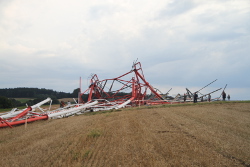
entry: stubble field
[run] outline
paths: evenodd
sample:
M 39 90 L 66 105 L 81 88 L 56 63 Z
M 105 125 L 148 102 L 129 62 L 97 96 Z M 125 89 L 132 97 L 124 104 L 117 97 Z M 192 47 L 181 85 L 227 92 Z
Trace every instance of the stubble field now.
M 250 166 L 250 103 L 217 103 L 201 105 L 189 105 L 152 107 L 145 107 L 130 109 L 126 109 L 94 115 L 89 114 L 54 120 L 39 121 L 29 124 L 26 129 L 24 125 L 13 128 L 6 128 L 0 129 L 0 166 L 11 166 L 15 167 L 26 166 L 123 166 Z

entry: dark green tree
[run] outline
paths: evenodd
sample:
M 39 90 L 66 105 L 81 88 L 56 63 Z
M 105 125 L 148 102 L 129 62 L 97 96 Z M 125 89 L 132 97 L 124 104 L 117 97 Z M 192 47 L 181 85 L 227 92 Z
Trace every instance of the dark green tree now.
M 14 107 L 13 106 L 12 101 L 7 98 L 3 96 L 0 96 L 0 108 L 5 108 L 3 109 L 8 108 Z
M 24 105 L 26 104 L 24 104 L 19 101 L 15 99 L 11 98 L 12 99 L 8 99 L 12 101 L 13 107 L 25 106 Z
M 77 98 L 80 91 L 80 88 L 76 88 L 76 90 L 75 88 L 72 94 L 71 93 L 72 96 L 70 97 Z

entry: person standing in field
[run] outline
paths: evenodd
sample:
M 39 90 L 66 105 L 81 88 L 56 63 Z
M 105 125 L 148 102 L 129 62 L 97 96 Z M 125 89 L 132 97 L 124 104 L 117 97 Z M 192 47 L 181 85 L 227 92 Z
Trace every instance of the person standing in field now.
M 210 103 L 211 99 L 211 94 L 208 94 L 208 100 Z
M 60 108 L 63 108 L 65 105 L 64 101 L 61 101 L 60 106 Z
M 226 94 L 223 90 L 222 95 L 223 100 L 224 102 L 226 98 Z
M 194 98 L 193 96 L 194 100 L 193 98 L 194 101 L 192 102 L 197 103 L 198 95 L 196 91 L 194 94 Z
M 228 93 L 227 99 L 228 97 L 228 101 L 230 101 L 230 95 Z
M 184 92 L 184 102 L 186 102 L 186 94 Z

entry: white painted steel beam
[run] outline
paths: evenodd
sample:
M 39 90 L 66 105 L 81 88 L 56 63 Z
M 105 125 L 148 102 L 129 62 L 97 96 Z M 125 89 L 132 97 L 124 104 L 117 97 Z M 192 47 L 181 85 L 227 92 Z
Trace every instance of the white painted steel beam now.
M 123 107 L 129 103 L 135 98 L 133 97 L 131 98 L 125 102 L 115 107 L 115 109 L 118 109 Z
M 54 117 L 65 116 L 63 115 L 67 116 L 72 115 L 80 111 L 85 108 L 98 104 L 98 101 L 94 101 L 94 102 L 82 105 L 82 106 L 72 108 L 65 110 L 63 110 L 59 112 L 48 114 L 48 116 L 50 119 Z
M 4 115 L 1 115 L 2 120 L 3 119 L 6 119 L 14 117 L 21 113 L 26 109 L 28 108 L 25 108 L 25 109 L 18 111 L 10 112 Z M 33 110 L 48 102 L 52 100 L 52 99 L 48 97 L 48 98 L 32 106 L 31 105 L 32 110 Z

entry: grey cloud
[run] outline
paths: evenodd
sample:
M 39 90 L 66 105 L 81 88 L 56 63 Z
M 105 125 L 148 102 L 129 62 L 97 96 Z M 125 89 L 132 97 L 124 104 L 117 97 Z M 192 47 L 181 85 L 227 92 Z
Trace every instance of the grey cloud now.
M 187 36 L 192 40 L 210 41 L 231 40 L 238 38 L 240 38 L 250 33 L 250 24 L 248 21 L 250 18 L 250 11 L 246 12 L 244 12 L 237 10 L 229 8 L 226 10 L 220 10 L 216 9 L 208 8 L 202 14 L 196 15 L 192 18 L 194 23 L 196 24 L 196 30 L 197 30 Z
M 232 40 L 238 38 L 245 35 L 243 33 L 231 32 L 227 32 L 223 31 L 225 32 L 218 30 L 217 32 L 216 30 L 212 32 L 197 32 L 194 34 L 188 37 L 189 39 L 189 40 L 193 41 L 191 40 L 198 41 L 219 41 Z
M 157 17 L 162 18 L 163 18 L 167 16 L 173 16 L 177 15 L 182 14 L 190 10 L 195 7 L 195 4 L 191 1 L 183 1 L 175 0 L 172 2 L 167 4 L 167 5 L 163 10 L 159 12 L 159 16 Z

